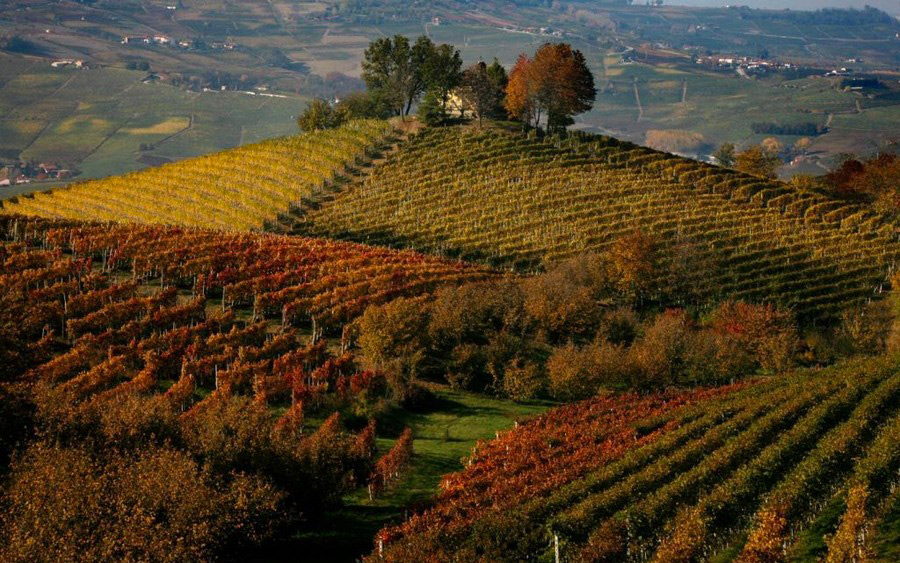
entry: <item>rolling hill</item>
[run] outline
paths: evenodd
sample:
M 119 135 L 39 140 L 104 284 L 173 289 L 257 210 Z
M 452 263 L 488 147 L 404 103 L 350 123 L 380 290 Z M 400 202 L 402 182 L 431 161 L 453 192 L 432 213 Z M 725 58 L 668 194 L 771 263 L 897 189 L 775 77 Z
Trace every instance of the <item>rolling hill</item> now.
M 434 507 L 398 526 L 384 529 L 377 538 L 378 549 L 370 561 L 525 561 L 564 561 L 685 563 L 695 561 L 810 561 L 849 562 L 858 550 L 873 548 L 884 509 L 899 501 L 895 489 L 900 452 L 896 446 L 900 433 L 900 378 L 894 362 L 872 360 L 852 363 L 817 373 L 804 373 L 719 391 L 696 402 L 687 396 L 632 396 L 602 397 L 553 411 L 504 434 L 473 452 L 464 471 L 446 477 Z M 823 543 L 822 532 L 832 538 Z
M 639 392 L 604 383 L 595 398 L 556 409 L 474 448 L 463 471 L 445 476 L 430 509 L 399 519 L 449 465 L 448 458 L 509 421 L 504 406 L 468 407 L 485 397 L 416 380 L 424 375 L 391 360 L 424 357 L 412 344 L 418 338 L 442 338 L 458 325 L 487 342 L 453 347 L 453 362 L 495 361 L 525 378 L 544 376 L 538 364 L 523 366 L 509 357 L 532 333 L 495 327 L 505 310 L 476 283 L 447 309 L 443 334 L 422 323 L 423 303 L 441 287 L 508 279 L 497 268 L 525 275 L 545 268 L 551 315 L 576 301 L 552 268 L 567 259 L 610 251 L 636 233 L 652 241 L 663 267 L 653 271 L 659 294 L 678 295 L 675 263 L 692 270 L 698 296 L 667 305 L 686 306 L 727 299 L 777 304 L 813 324 L 887 292 L 898 251 L 896 225 L 866 208 L 813 192 L 599 136 L 535 137 L 496 127 L 425 129 L 384 152 L 394 130 L 388 122 L 363 121 L 337 129 L 270 141 L 116 178 L 82 183 L 6 205 L 0 222 L 0 393 L 22 393 L 35 414 L 0 413 L 13 429 L 37 425 L 23 465 L 15 467 L 12 528 L 0 526 L 13 560 L 33 560 L 42 547 L 60 545 L 47 508 L 84 498 L 79 484 L 105 472 L 79 474 L 80 467 L 127 467 L 138 455 L 147 470 L 112 494 L 126 504 L 109 518 L 140 512 L 152 493 L 132 498 L 126 485 L 145 476 L 179 487 L 198 482 L 204 499 L 235 494 L 245 475 L 259 481 L 255 521 L 276 523 L 289 552 L 311 538 L 329 552 L 328 538 L 344 537 L 355 558 L 373 530 L 390 522 L 375 538 L 373 561 L 596 561 L 612 563 L 756 563 L 782 561 L 849 563 L 860 548 L 880 554 L 877 529 L 896 529 L 900 380 L 895 357 L 856 358 L 828 368 L 768 376 L 750 372 L 739 384 Z M 195 529 L 195 514 L 174 522 L 157 515 L 181 509 L 193 493 L 173 492 L 149 516 L 155 532 L 131 538 L 136 559 Z M 210 545 L 195 540 L 200 560 L 224 553 L 243 531 L 226 521 Z M 629 338 L 608 345 L 618 351 L 650 326 L 648 311 L 617 309 Z M 414 494 L 378 504 L 378 496 L 393 486 L 419 487 Z M 678 347 L 709 340 L 676 340 L 658 346 L 664 359 L 678 358 Z M 193 478 L 173 478 L 167 456 L 183 457 Z M 545 356 L 554 347 L 538 332 L 526 350 Z M 242 517 L 240 502 L 226 501 L 217 515 Z M 115 524 L 111 542 L 122 546 L 131 527 Z M 330 527 L 356 518 L 365 525 L 335 533 Z M 540 401 L 508 412 L 539 412 L 548 406 Z M 428 441 L 420 454 L 411 445 L 425 431 Z M 478 428 L 454 428 L 449 413 Z M 419 473 L 403 481 L 401 470 L 410 464 Z M 247 543 L 260 546 L 272 537 L 260 534 Z M 0 435 L 0 455 L 14 450 Z M 372 348 L 390 361 L 372 363 Z M 391 439 L 374 431 L 385 422 Z
M 351 122 L 338 129 L 270 140 L 121 176 L 75 184 L 67 188 L 20 198 L 14 203 L 4 202 L 4 212 L 56 218 L 166 224 L 232 230 L 260 230 L 267 221 L 273 222 L 279 213 L 284 213 L 351 165 L 357 164 L 393 129 L 387 122 L 373 120 Z
M 550 137 L 539 139 L 497 129 L 444 128 L 427 130 L 406 143 L 361 182 L 304 214 L 296 226 L 296 232 L 376 244 L 388 244 L 528 271 L 581 253 L 606 251 L 618 238 L 638 230 L 655 238 L 669 261 L 685 245 L 705 265 L 706 298 L 731 298 L 791 307 L 805 320 L 831 316 L 844 307 L 869 299 L 879 291 L 898 254 L 894 227 L 863 208 L 786 185 L 599 136 L 573 134 L 565 139 Z

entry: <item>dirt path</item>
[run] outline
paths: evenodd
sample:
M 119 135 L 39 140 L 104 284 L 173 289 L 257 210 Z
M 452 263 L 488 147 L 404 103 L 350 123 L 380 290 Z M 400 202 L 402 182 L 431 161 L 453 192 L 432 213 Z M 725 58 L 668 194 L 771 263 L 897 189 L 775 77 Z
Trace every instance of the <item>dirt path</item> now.
M 360 187 L 371 173 L 389 158 L 394 153 L 398 151 L 403 143 L 416 131 L 405 128 L 399 127 L 377 147 L 376 152 L 369 157 L 365 162 L 346 166 L 332 181 L 321 187 L 308 196 L 302 198 L 300 204 L 289 212 L 279 215 L 277 222 L 272 226 L 271 230 L 284 234 L 304 235 L 308 233 L 304 227 L 305 215 L 345 192 Z
M 633 83 L 633 86 L 635 98 L 638 109 L 638 114 L 637 121 L 641 122 L 644 113 L 638 89 L 637 80 L 635 79 Z
M 684 104 L 686 103 L 687 93 L 688 88 L 687 79 L 685 79 L 687 78 L 683 79 L 683 89 L 681 103 Z
M 155 143 L 157 146 L 164 143 L 185 133 L 193 129 L 195 120 L 195 115 L 193 114 L 189 116 L 189 123 L 186 127 L 166 137 Z

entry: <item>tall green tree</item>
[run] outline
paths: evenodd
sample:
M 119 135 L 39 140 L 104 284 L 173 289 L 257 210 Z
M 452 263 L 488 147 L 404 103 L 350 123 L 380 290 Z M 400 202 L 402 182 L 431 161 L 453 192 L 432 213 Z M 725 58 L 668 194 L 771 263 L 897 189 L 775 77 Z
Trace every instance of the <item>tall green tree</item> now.
M 430 65 L 436 56 L 436 47 L 429 37 L 423 35 L 417 38 L 410 51 L 409 68 L 409 79 L 405 86 L 405 114 L 409 114 L 413 104 L 425 93 L 429 86 L 427 72 Z
M 426 36 L 420 36 L 412 45 L 406 36 L 396 35 L 392 38 L 381 38 L 373 41 L 365 51 L 362 76 L 372 97 L 390 108 L 395 115 L 408 115 L 413 106 L 425 92 L 433 90 L 436 98 L 445 106 L 452 90 L 458 86 L 460 80 L 462 61 L 458 50 L 447 44 L 437 46 Z
M 489 111 L 489 115 L 494 118 L 506 118 L 506 112 L 503 106 L 505 99 L 505 94 L 509 79 L 505 68 L 496 57 L 493 61 L 487 68 L 487 75 L 493 87 L 495 98 Z
M 362 76 L 369 91 L 375 99 L 388 106 L 395 115 L 404 115 L 407 98 L 407 93 L 415 82 L 415 75 L 413 71 L 411 47 L 408 38 L 401 35 L 397 35 L 392 38 L 380 38 L 373 41 L 365 51 L 362 66 Z
M 446 111 L 452 91 L 460 85 L 462 78 L 462 61 L 459 51 L 449 44 L 442 44 L 434 47 L 423 65 L 423 76 L 427 90 L 438 101 L 442 118 L 446 118 Z

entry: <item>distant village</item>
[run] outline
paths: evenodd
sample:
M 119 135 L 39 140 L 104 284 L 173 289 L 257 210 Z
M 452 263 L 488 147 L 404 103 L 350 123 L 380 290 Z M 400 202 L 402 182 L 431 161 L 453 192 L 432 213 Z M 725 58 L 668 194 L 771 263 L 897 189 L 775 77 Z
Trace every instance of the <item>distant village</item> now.
M 183 49 L 195 49 L 203 47 L 207 47 L 216 50 L 233 50 L 238 46 L 234 43 L 225 41 L 215 41 L 201 46 L 197 41 L 187 40 L 184 39 L 176 41 L 166 36 L 160 35 L 131 35 L 123 37 L 120 44 L 127 45 L 148 45 L 171 46 L 177 47 Z
M 511 33 L 519 33 L 538 36 L 561 38 L 566 35 L 563 31 L 549 27 L 528 27 L 507 26 L 498 28 L 503 31 Z
M 699 57 L 695 60 L 696 64 L 722 68 L 734 69 L 747 74 L 764 74 L 771 71 L 788 70 L 796 69 L 798 67 L 791 63 L 767 60 L 754 57 L 725 55 L 714 55 L 712 56 L 703 56 Z
M 74 171 L 66 168 L 62 168 L 59 164 L 46 162 L 39 163 L 31 162 L 19 162 L 8 164 L 0 164 L 0 187 L 4 187 L 30 183 L 34 181 L 61 180 L 68 179 L 75 175 Z

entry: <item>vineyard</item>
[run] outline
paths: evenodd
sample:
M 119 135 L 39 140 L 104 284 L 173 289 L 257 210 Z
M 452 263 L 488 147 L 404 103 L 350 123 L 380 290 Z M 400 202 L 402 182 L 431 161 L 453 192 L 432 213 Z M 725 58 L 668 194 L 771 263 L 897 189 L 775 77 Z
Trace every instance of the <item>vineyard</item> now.
M 422 295 L 443 284 L 488 278 L 492 274 L 479 268 L 405 252 L 278 235 L 223 234 L 218 232 L 154 226 L 113 226 L 5 216 L 0 221 L 0 231 L 9 241 L 0 246 L 3 263 L 0 287 L 10 307 L 3 316 L 16 325 L 20 342 L 31 342 L 19 370 L 29 378 L 54 382 L 84 399 L 101 392 L 111 396 L 127 390 L 163 392 L 187 414 L 218 394 L 248 393 L 264 404 L 316 404 L 326 390 L 350 393 L 378 382 L 374 375 L 352 372 L 350 357 L 332 353 L 323 336 L 340 335 L 342 349 L 347 347 L 345 326 L 369 305 L 397 297 Z
M 667 260 L 676 260 L 680 248 L 689 246 L 708 272 L 709 298 L 725 297 L 752 302 L 769 302 L 795 310 L 802 319 L 825 317 L 880 292 L 887 273 L 892 269 L 898 252 L 895 227 L 866 209 L 785 185 L 602 137 L 576 134 L 564 139 L 549 137 L 542 140 L 505 132 L 444 128 L 425 131 L 411 140 L 360 183 L 303 216 L 297 227 L 300 232 L 377 244 L 389 244 L 528 270 L 582 253 L 607 251 L 617 239 L 639 230 L 661 242 Z
M 810 560 L 837 562 L 863 561 L 858 554 L 871 552 L 879 518 L 898 500 L 896 490 L 900 465 L 900 377 L 893 363 L 882 360 L 857 361 L 816 373 L 804 373 L 715 390 L 651 396 L 612 395 L 564 407 L 511 430 L 474 451 L 464 471 L 446 477 L 434 507 L 378 535 L 372 561 L 517 561 L 674 562 L 719 561 L 751 563 L 793 560 L 806 528 L 826 528 L 827 539 Z M 843 506 L 843 511 L 825 511 L 831 505 Z
M 276 139 L 116 177 L 76 184 L 67 188 L 20 198 L 17 203 L 4 203 L 6 213 L 55 218 L 162 224 L 234 230 L 259 230 L 329 182 L 350 166 L 363 162 L 370 151 L 387 136 L 391 129 L 388 123 L 380 121 L 354 121 L 338 129 Z

